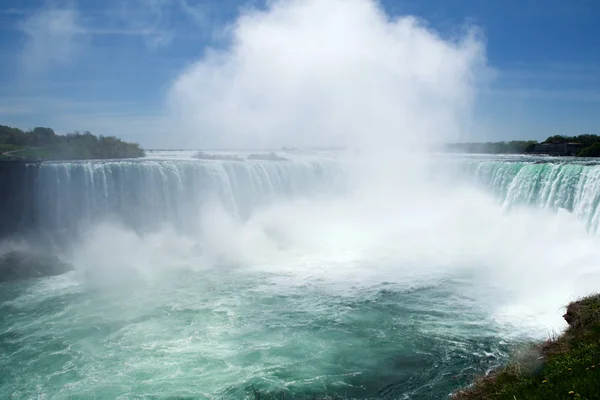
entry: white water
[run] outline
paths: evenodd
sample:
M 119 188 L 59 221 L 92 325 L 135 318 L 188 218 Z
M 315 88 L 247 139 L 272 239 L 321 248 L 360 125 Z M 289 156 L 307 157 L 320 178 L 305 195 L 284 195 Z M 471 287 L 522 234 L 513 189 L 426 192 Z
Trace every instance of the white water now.
M 3 286 L 0 343 L 7 356 L 0 388 L 2 395 L 63 397 L 99 394 L 115 398 L 136 395 L 243 398 L 251 393 L 250 385 L 276 395 L 348 394 L 351 398 L 412 396 L 417 399 L 443 395 L 506 359 L 511 345 L 527 338 L 542 338 L 563 328 L 562 307 L 572 299 L 596 290 L 600 283 L 598 239 L 577 214 L 532 202 L 508 204 L 506 195 L 516 183 L 483 174 L 493 162 L 499 171 L 515 167 L 506 159 L 477 160 L 438 158 L 415 161 L 399 174 L 355 157 L 308 154 L 289 155 L 294 161 L 191 161 L 188 154 L 160 153 L 140 162 L 49 164 L 43 176 L 54 178 L 37 184 L 48 193 L 69 193 L 70 204 L 54 199 L 38 210 L 52 215 L 71 212 L 67 244 L 59 253 L 77 269 L 63 276 Z M 206 171 L 218 171 L 213 186 L 190 186 L 186 184 L 206 176 Z M 246 181 L 263 183 L 236 187 L 236 173 L 256 175 Z M 110 176 L 112 184 L 98 184 L 98 176 Z M 169 210 L 178 211 L 183 218 L 169 220 Z M 195 203 L 185 202 L 190 193 L 195 195 Z M 104 188 L 111 187 L 111 196 L 105 196 Z
M 326 283 L 335 293 L 345 293 L 387 282 L 409 285 L 422 279 L 441 279 L 463 273 L 476 277 L 477 294 L 491 315 L 510 330 L 517 329 L 523 334 L 541 337 L 564 327 L 560 308 L 571 300 L 595 290 L 600 283 L 598 238 L 587 230 L 586 217 L 562 210 L 566 203 L 548 207 L 535 201 L 525 202 L 514 192 L 529 191 L 531 185 L 523 180 L 521 171 L 509 182 L 493 176 L 492 187 L 507 194 L 505 198 L 491 195 L 463 178 L 455 177 L 450 185 L 420 164 L 409 180 L 403 173 L 396 185 L 382 185 L 379 179 L 353 181 L 355 187 L 349 192 L 345 186 L 332 187 L 333 183 L 349 182 L 341 170 L 344 163 L 328 165 L 328 156 L 317 164 L 336 172 L 327 185 L 310 195 L 310 190 L 323 176 L 289 175 L 293 169 L 303 170 L 306 161 L 282 166 L 266 165 L 256 170 L 257 178 L 271 168 L 286 172 L 287 190 L 302 182 L 301 198 L 282 188 L 274 192 L 273 182 L 279 182 L 279 175 L 271 176 L 261 187 L 272 194 L 267 202 L 257 202 L 245 192 L 216 200 L 178 207 L 190 229 L 178 230 L 177 224 L 139 234 L 126 225 L 103 222 L 89 230 L 74 247 L 73 259 L 95 277 L 91 281 L 116 280 L 120 282 L 133 272 L 136 279 L 152 282 L 165 266 L 195 270 L 215 266 L 222 268 L 237 267 L 260 273 L 276 273 L 285 276 L 279 284 L 302 285 L 312 282 Z M 481 178 L 491 161 L 503 168 L 514 170 L 513 164 L 487 160 L 479 165 L 475 178 Z M 554 179 L 556 167 L 533 164 L 550 171 L 544 182 Z M 156 215 L 154 208 L 139 207 L 151 218 Z M 247 200 L 245 215 L 239 215 L 240 204 Z M 589 187 L 587 198 L 594 199 L 598 192 Z M 231 177 L 219 184 L 230 189 Z M 576 211 L 587 206 L 577 203 Z M 389 175 L 382 182 L 391 182 Z

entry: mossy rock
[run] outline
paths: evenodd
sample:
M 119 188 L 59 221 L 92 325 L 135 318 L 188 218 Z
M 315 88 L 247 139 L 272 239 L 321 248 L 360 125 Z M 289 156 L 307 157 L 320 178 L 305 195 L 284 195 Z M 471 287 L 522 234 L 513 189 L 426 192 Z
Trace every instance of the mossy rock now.
M 583 298 L 568 305 L 564 317 L 569 326 L 560 336 L 550 339 L 543 343 L 532 344 L 532 354 L 539 362 L 540 368 L 530 368 L 536 364 L 526 363 L 515 360 L 506 366 L 485 376 L 477 377 L 471 386 L 454 394 L 452 398 L 460 400 L 477 400 L 484 399 L 504 400 L 525 399 L 542 400 L 565 399 L 600 399 L 600 295 L 597 294 Z
M 587 327 L 596 323 L 600 322 L 600 295 L 593 295 L 572 303 L 567 306 L 567 310 L 563 317 L 572 329 L 580 327 Z

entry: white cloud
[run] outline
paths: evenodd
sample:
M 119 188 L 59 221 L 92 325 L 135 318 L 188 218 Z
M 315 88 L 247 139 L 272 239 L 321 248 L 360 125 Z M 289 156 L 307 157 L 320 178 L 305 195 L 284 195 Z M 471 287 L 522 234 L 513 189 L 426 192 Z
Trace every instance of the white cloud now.
M 79 22 L 79 16 L 76 10 L 69 8 L 51 8 L 37 11 L 25 20 L 21 27 L 27 38 L 26 44 L 21 54 L 22 65 L 26 72 L 33 73 L 41 72 L 50 67 L 63 66 L 72 63 L 77 56 L 85 38 L 85 32 Z
M 230 29 L 230 45 L 223 50 L 209 49 L 204 57 L 191 65 L 174 81 L 169 94 L 170 111 L 179 125 L 174 131 L 183 132 L 178 138 L 170 137 L 192 147 L 250 147 L 332 145 L 404 147 L 458 134 L 468 119 L 478 78 L 485 69 L 484 46 L 473 31 L 458 40 L 445 40 L 414 17 L 390 19 L 375 0 L 281 0 L 271 2 L 266 10 L 245 11 Z

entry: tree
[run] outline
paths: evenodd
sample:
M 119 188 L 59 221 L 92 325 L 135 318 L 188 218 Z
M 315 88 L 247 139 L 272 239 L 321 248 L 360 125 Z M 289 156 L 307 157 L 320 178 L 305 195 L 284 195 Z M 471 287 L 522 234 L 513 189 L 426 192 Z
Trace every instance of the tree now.
M 591 145 L 580 150 L 577 155 L 580 157 L 600 157 L 600 142 L 596 142 Z
M 83 133 L 76 132 L 58 136 L 51 128 L 37 127 L 27 133 L 19 129 L 0 125 L 0 144 L 7 144 L 26 147 L 35 147 L 19 153 L 35 159 L 53 159 L 62 160 L 85 159 L 129 158 L 144 157 L 144 152 L 137 143 L 131 143 L 125 142 L 115 137 L 98 137 L 87 131 Z
M 29 139 L 32 145 L 37 146 L 48 146 L 53 144 L 57 142 L 57 138 L 55 132 L 51 128 L 35 127 L 29 134 Z
M 570 138 L 565 136 L 559 135 L 555 135 L 547 138 L 543 143 L 552 144 L 559 144 L 563 143 L 568 142 Z

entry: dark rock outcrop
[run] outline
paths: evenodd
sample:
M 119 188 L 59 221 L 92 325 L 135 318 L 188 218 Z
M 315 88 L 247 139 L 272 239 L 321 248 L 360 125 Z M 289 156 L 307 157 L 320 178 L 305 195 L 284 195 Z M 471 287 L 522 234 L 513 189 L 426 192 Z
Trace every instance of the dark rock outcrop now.
M 223 154 L 209 154 L 202 152 L 197 152 L 193 157 L 197 159 L 204 160 L 214 160 L 235 161 L 243 161 L 245 160 L 235 155 Z
M 285 158 L 280 156 L 275 153 L 271 152 L 272 153 L 264 154 L 250 154 L 248 157 L 249 160 L 253 160 L 272 161 L 287 161 L 289 160 Z
M 34 229 L 37 217 L 35 211 L 35 187 L 38 176 L 39 168 L 39 164 L 11 160 L 10 162 L 5 160 L 0 162 L 0 238 L 7 237 L 28 232 Z
M 53 256 L 23 252 L 24 251 L 11 251 L 0 256 L 0 282 L 20 280 L 49 276 L 56 276 L 67 272 L 73 269 L 71 265 L 62 261 L 58 257 Z

